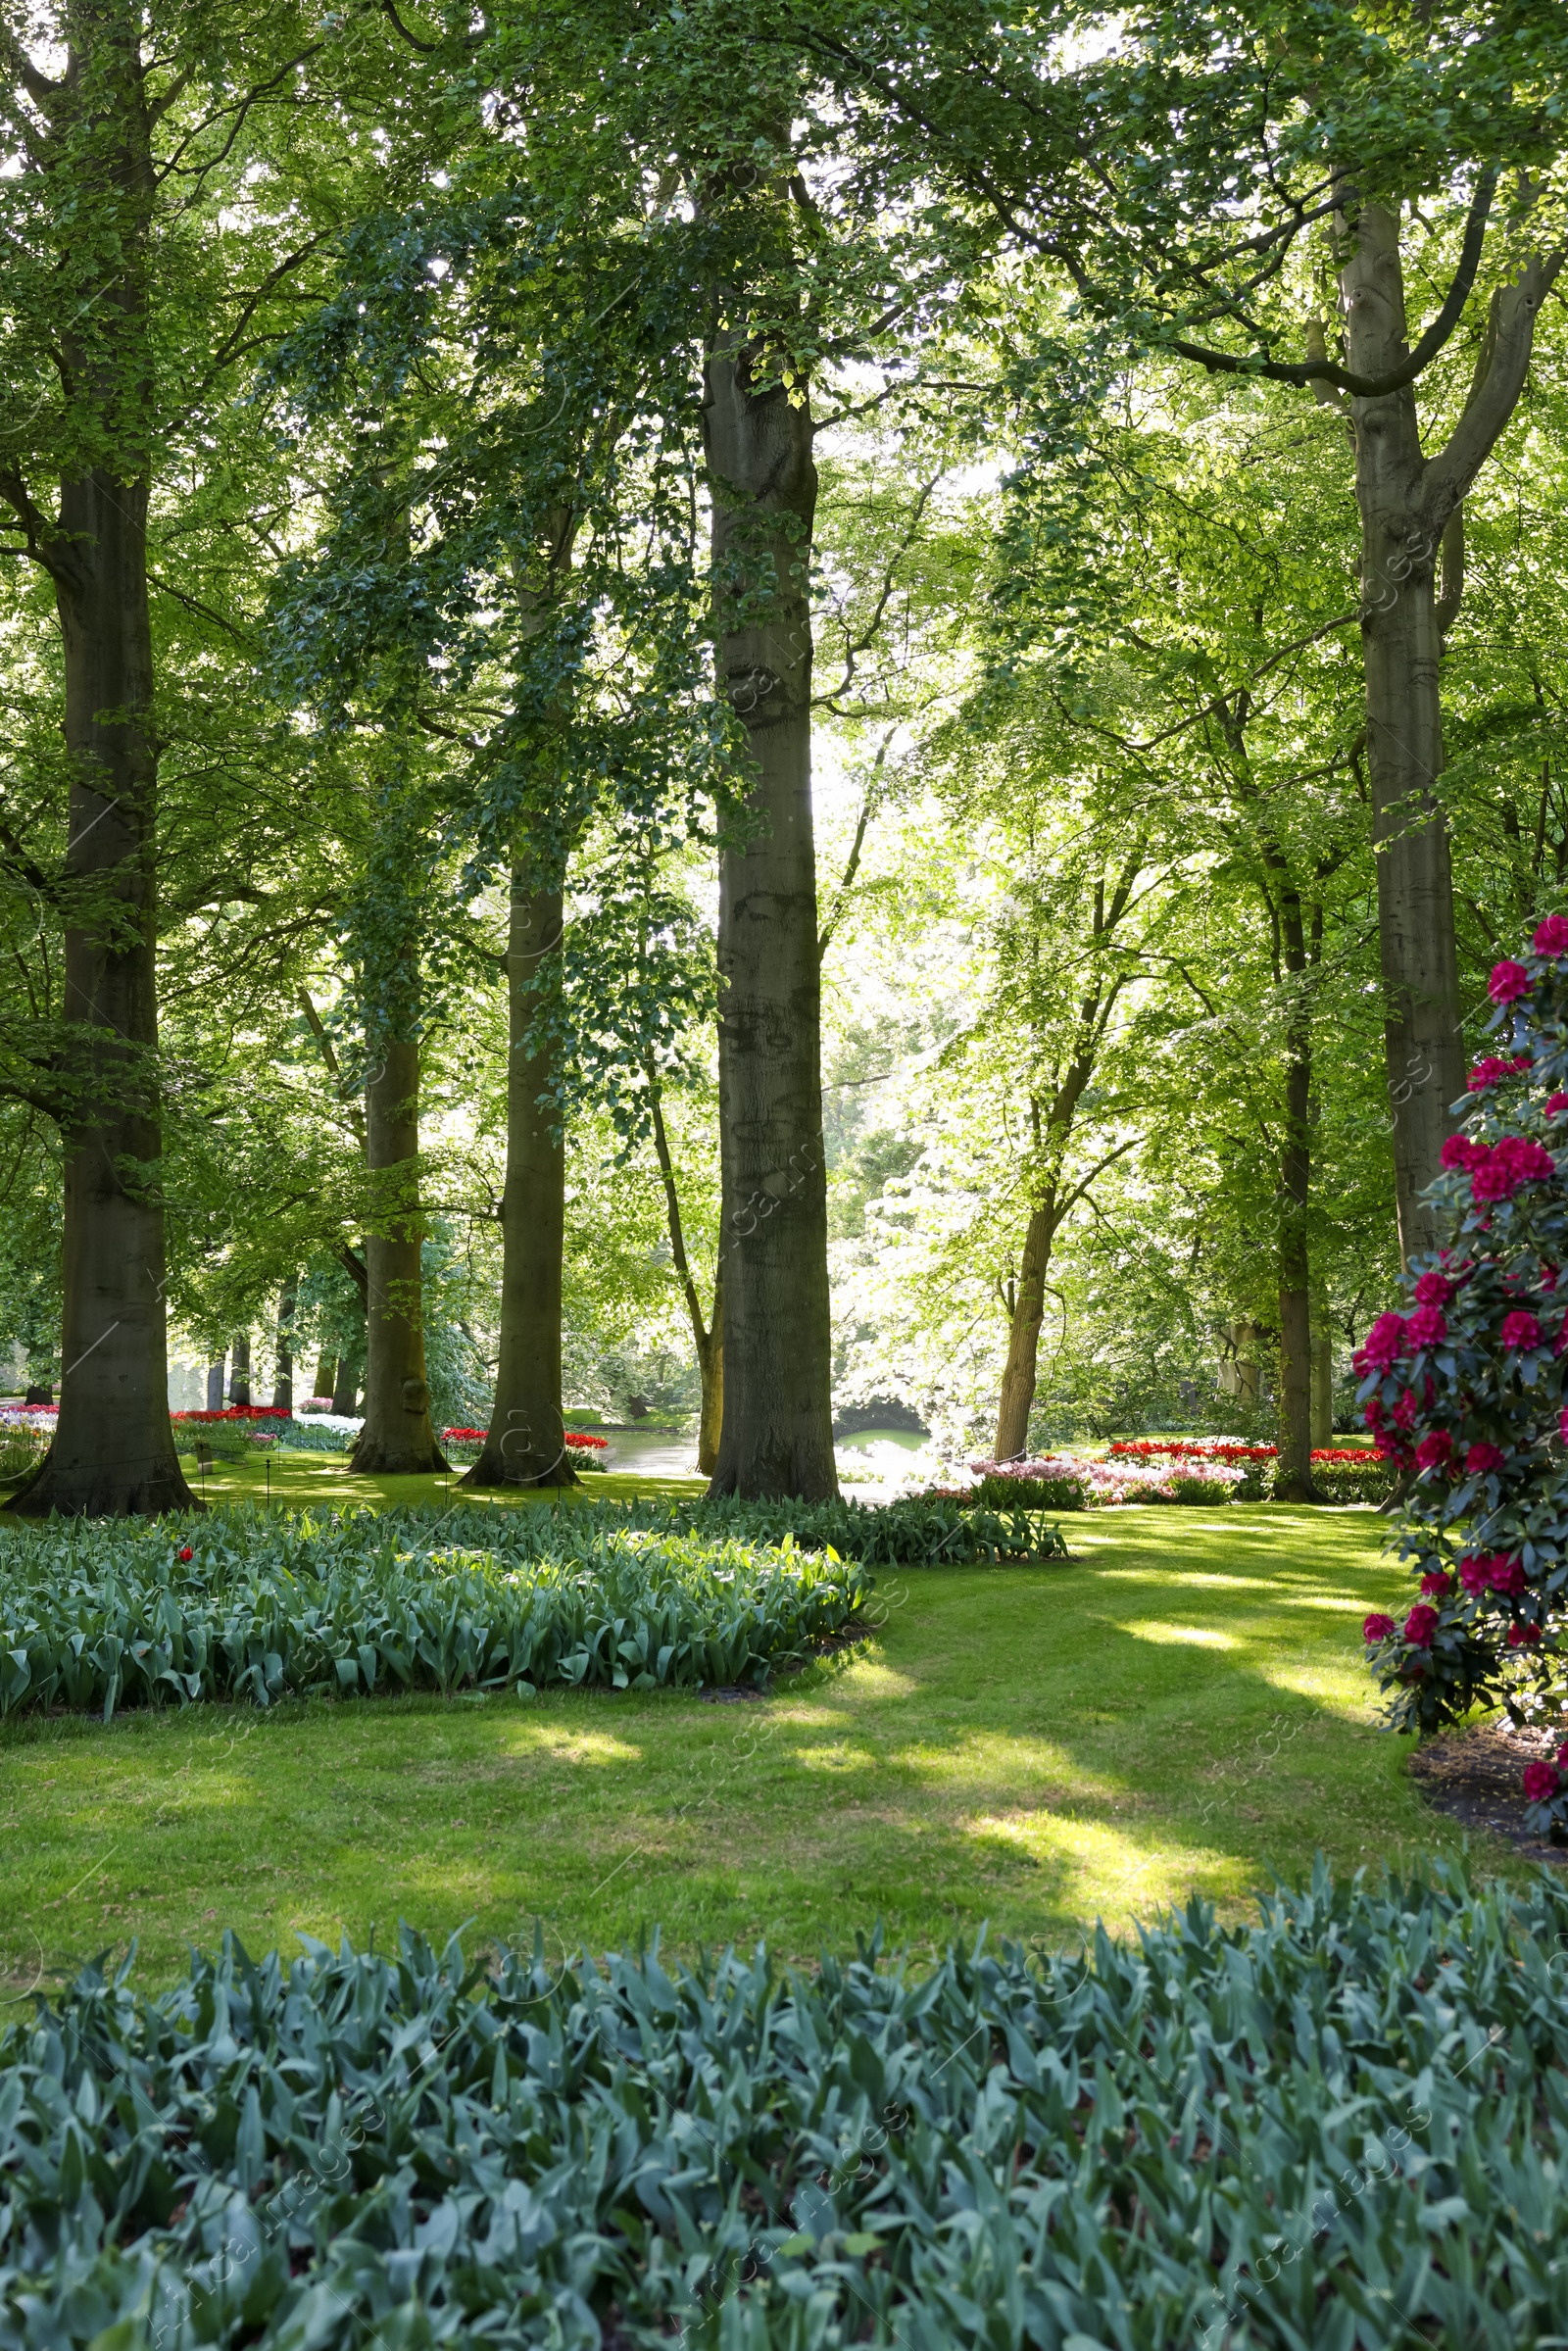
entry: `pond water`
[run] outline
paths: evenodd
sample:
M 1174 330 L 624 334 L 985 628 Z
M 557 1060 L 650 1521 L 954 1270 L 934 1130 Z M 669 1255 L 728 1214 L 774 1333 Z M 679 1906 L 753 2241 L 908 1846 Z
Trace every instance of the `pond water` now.
M 602 1457 L 608 1470 L 650 1476 L 697 1476 L 697 1435 L 695 1429 L 688 1436 L 671 1436 L 669 1432 L 607 1429 L 608 1448 Z M 853 1484 L 860 1482 L 854 1474 L 859 1470 L 884 1478 L 901 1474 L 906 1466 L 906 1456 L 920 1451 L 930 1441 L 908 1432 L 870 1429 L 837 1441 L 835 1449 Z

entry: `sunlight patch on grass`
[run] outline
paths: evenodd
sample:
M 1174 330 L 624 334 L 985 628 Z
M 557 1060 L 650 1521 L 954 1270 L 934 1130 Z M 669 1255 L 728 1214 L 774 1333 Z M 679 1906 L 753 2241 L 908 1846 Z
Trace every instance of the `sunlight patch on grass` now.
M 514 1755 L 534 1759 L 546 1757 L 568 1764 L 620 1765 L 641 1763 L 644 1748 L 612 1733 L 585 1730 L 573 1725 L 514 1719 L 507 1723 L 503 1746 Z
M 1118 1629 L 1134 1639 L 1161 1644 L 1184 1644 L 1230 1650 L 1246 1645 L 1240 1639 L 1211 1627 L 1200 1627 L 1153 1620 L 1123 1622 Z
M 1314 1592 L 1280 1595 L 1277 1605 L 1287 1609 L 1308 1608 L 1317 1609 L 1329 1609 L 1357 1616 L 1363 1615 L 1366 1608 L 1365 1596 L 1334 1591 L 1322 1591 Z
M 875 1769 L 881 1760 L 870 1748 L 853 1746 L 844 1740 L 830 1746 L 796 1746 L 790 1750 L 792 1760 L 804 1769 L 838 1772 L 854 1769 Z
M 853 1663 L 831 1667 L 836 1685 L 847 1685 L 856 1698 L 901 1698 L 914 1695 L 919 1684 L 883 1661 L 880 1655 L 861 1652 L 855 1655 Z
M 1239 1576 L 1207 1571 L 1186 1571 L 1175 1576 L 1151 1563 L 1138 1567 L 1104 1568 L 1098 1572 L 1107 1582 L 1155 1585 L 1162 1589 L 1202 1590 L 1272 1592 L 1279 1579 L 1274 1576 Z

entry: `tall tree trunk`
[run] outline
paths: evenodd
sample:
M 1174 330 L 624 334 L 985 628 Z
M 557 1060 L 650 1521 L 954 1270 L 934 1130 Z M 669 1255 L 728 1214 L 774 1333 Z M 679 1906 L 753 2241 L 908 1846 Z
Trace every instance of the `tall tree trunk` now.
M 560 888 L 534 889 L 528 869 L 519 863 L 513 871 L 508 946 L 509 1036 L 507 1165 L 502 1203 L 503 1274 L 496 1389 L 491 1418 L 480 1456 L 461 1482 L 465 1487 L 564 1487 L 578 1484 L 565 1444 L 562 1393 L 562 1278 L 564 1227 L 564 1143 L 558 1104 L 549 1099 L 557 1075 L 549 1045 L 529 1051 L 529 1031 L 563 941 L 563 895 Z
M 249 1406 L 252 1401 L 250 1371 L 250 1344 L 248 1332 L 236 1336 L 232 1343 L 229 1393 L 229 1403 L 235 1406 Z
M 722 1436 L 724 1406 L 723 1299 L 723 1265 L 721 1257 L 715 1271 L 711 1317 L 705 1341 L 698 1346 L 701 1392 L 698 1466 L 699 1474 L 711 1478 L 716 1471 Z
M 1275 1486 L 1276 1499 L 1312 1502 L 1321 1498 L 1311 1477 L 1312 1425 L 1312 1367 L 1309 1270 L 1305 1218 L 1310 1175 L 1306 1106 L 1309 1068 L 1293 1059 L 1287 1066 L 1278 1248 L 1278 1285 L 1280 1340 L 1279 1460 Z
M 65 941 L 65 1013 L 71 1028 L 67 1081 L 73 1106 L 65 1114 L 64 1350 L 59 1422 L 46 1461 L 7 1506 L 24 1515 L 148 1515 L 195 1504 L 175 1455 L 168 1409 L 165 1249 L 156 1072 L 154 838 L 155 757 L 146 726 L 152 681 L 145 562 L 146 486 L 95 475 L 65 486 L 60 509 L 64 545 L 54 567 L 66 661 L 66 737 L 72 766 L 66 873 L 82 915 Z
M 672 1263 L 681 1287 L 698 1361 L 701 1384 L 701 1402 L 698 1466 L 700 1474 L 711 1477 L 717 1465 L 723 1414 L 723 1256 L 720 1252 L 715 1272 L 711 1316 L 705 1322 L 696 1285 L 688 1260 L 673 1163 L 662 1116 L 662 1097 L 657 1066 L 651 1057 L 645 1061 L 655 1145 L 664 1194 Z
M 337 1367 L 337 1358 L 323 1350 L 318 1355 L 318 1367 L 312 1391 L 313 1396 L 331 1396 L 334 1391 Z
M 211 1412 L 223 1410 L 224 1396 L 225 1359 L 221 1358 L 208 1363 L 206 1375 L 206 1409 Z
M 1436 582 L 1444 536 L 1516 401 L 1529 359 L 1536 313 L 1561 263 L 1560 254 L 1546 263 L 1533 258 L 1494 299 L 1485 347 L 1466 407 L 1444 447 L 1430 459 L 1423 450 L 1413 386 L 1349 401 L 1361 532 L 1361 625 L 1386 1040 L 1399 1239 L 1404 1262 L 1437 1247 L 1435 1223 L 1421 1195 L 1440 1173 L 1442 1145 L 1452 1130 L 1451 1103 L 1463 1093 L 1465 1073 L 1448 830 L 1435 792 L 1444 759 L 1439 671 L 1442 638 Z M 1348 367 L 1363 379 L 1384 381 L 1408 356 L 1398 214 L 1378 203 L 1358 205 L 1348 225 L 1350 256 L 1341 277 Z
M 1311 1442 L 1314 1448 L 1331 1446 L 1333 1436 L 1333 1353 L 1331 1338 L 1324 1332 L 1312 1340 Z
M 331 1408 L 335 1415 L 346 1417 L 353 1415 L 358 1396 L 366 1350 L 363 1346 L 345 1347 L 336 1358 L 332 1368 Z
M 271 1401 L 274 1410 L 281 1409 L 292 1413 L 294 1401 L 292 1328 L 297 1307 L 298 1284 L 291 1277 L 283 1286 L 279 1296 L 276 1328 L 274 1381 Z
M 350 1459 L 354 1471 L 386 1474 L 421 1474 L 448 1467 L 431 1427 L 422 1332 L 421 1229 L 417 1183 L 419 1051 L 416 1041 L 385 1038 L 379 1044 L 380 1063 L 366 1088 L 366 1116 L 373 1212 L 365 1237 L 368 1283 L 366 1419 Z
M 1280 1346 L 1279 1454 L 1274 1493 L 1277 1499 L 1310 1503 L 1322 1498 L 1312 1480 L 1310 1275 L 1307 1220 L 1311 1175 L 1309 1111 L 1312 1068 L 1312 1041 L 1308 953 L 1300 897 L 1286 875 L 1281 876 L 1278 899 L 1284 968 L 1291 991 L 1286 1026 L 1285 1090 L 1277 1247 Z M 1321 932 L 1320 911 L 1314 921 L 1314 945 Z
M 820 1071 L 820 967 L 810 781 L 811 639 L 808 583 L 816 492 L 809 411 L 800 391 L 755 389 L 753 368 L 767 362 L 758 350 L 718 342 L 706 364 L 704 437 L 712 494 L 711 564 L 718 674 L 747 737 L 752 772 L 745 806 L 755 836 L 721 856 L 718 934 L 721 1180 L 725 1249 L 722 1430 L 710 1493 L 813 1499 L 837 1494 L 830 1409 L 832 1361 Z M 761 617 L 745 618 L 742 601 L 755 605 L 760 579 L 772 589 Z
M 994 1452 L 999 1463 L 1022 1458 L 1027 1450 L 1029 1422 L 1037 1387 L 1039 1339 L 1044 1317 L 1044 1298 L 1056 1223 L 1054 1200 L 1035 1206 L 1030 1214 L 1010 1318 L 1007 1353 L 1003 1378 Z
M 6 1506 L 24 1515 L 147 1515 L 195 1503 L 177 1462 L 169 1415 L 155 952 L 156 750 L 150 727 L 153 676 L 146 550 L 145 407 L 151 378 L 145 251 L 154 183 L 138 18 L 122 10 L 71 17 L 66 76 L 43 97 L 54 167 L 68 176 L 92 142 L 87 220 L 106 265 L 96 297 L 61 319 L 61 366 L 77 411 L 74 441 L 121 452 L 61 484 L 57 522 L 38 510 L 20 476 L 5 470 L 0 489 L 53 583 L 64 653 L 66 748 L 71 769 L 65 879 L 74 917 L 65 935 L 64 1012 L 69 1025 L 60 1119 L 64 1147 L 64 1349 L 58 1428 L 44 1464 Z M 93 342 L 80 340 L 81 318 L 91 308 Z

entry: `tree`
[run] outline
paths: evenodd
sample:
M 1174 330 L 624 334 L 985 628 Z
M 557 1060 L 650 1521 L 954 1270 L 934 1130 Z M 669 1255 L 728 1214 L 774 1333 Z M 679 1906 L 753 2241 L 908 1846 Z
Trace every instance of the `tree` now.
M 1422 1196 L 1435 1175 L 1464 1067 L 1448 834 L 1442 799 L 1441 642 L 1462 588 L 1462 505 L 1515 407 L 1529 365 L 1537 317 L 1567 253 L 1544 191 L 1558 161 L 1568 41 L 1559 23 L 1456 6 L 1387 12 L 1347 0 L 1319 9 L 1194 4 L 1134 13 L 1073 65 L 1064 64 L 1057 13 L 1041 9 L 1002 29 L 967 0 L 956 0 L 914 25 L 899 11 L 867 5 L 809 20 L 805 38 L 858 117 L 877 116 L 889 178 L 937 173 L 961 209 L 992 223 L 1009 274 L 1032 261 L 1064 275 L 1113 346 L 1164 349 L 1213 373 L 1307 387 L 1343 408 L 1351 434 L 1359 514 L 1366 755 L 1376 827 L 1387 1068 L 1401 1247 L 1407 1257 L 1432 1242 Z M 1438 366 L 1480 294 L 1487 312 L 1462 404 Z M 1414 239 L 1424 279 L 1437 262 L 1447 280 L 1420 336 L 1408 342 L 1405 283 Z M 1326 265 L 1339 272 L 1342 347 L 1331 353 L 1317 281 Z M 1416 386 L 1453 419 L 1431 456 L 1424 449 Z M 1055 330 L 1035 359 L 1036 373 L 1061 356 Z M 1494 218 L 1500 185 L 1513 191 L 1503 220 Z
M 64 1358 L 59 1425 L 47 1461 L 9 1506 L 24 1512 L 151 1512 L 192 1501 L 175 1459 L 166 1401 L 166 1262 L 156 973 L 159 743 L 147 536 L 176 452 L 211 452 L 210 426 L 245 359 L 302 298 L 327 191 L 298 131 L 302 77 L 321 47 L 286 4 L 241 20 L 220 8 L 189 10 L 155 29 L 139 12 L 113 1 L 65 7 L 37 23 L 35 51 L 7 27 L 0 37 L 8 252 L 3 361 L 15 402 L 0 463 L 0 492 L 13 525 L 10 552 L 47 576 L 57 608 L 69 803 L 66 849 L 55 872 L 8 838 L 4 854 L 47 902 L 65 933 L 65 989 L 51 1035 L 39 1036 L 29 1095 L 61 1127 L 65 1155 Z M 274 213 L 270 183 L 282 178 L 292 194 Z

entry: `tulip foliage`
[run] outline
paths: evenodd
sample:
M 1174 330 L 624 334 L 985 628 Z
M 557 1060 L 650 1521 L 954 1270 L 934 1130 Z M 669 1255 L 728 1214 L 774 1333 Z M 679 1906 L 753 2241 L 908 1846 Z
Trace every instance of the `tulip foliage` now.
M 1527 960 L 1499 962 L 1490 980 L 1497 1048 L 1472 1069 L 1462 1127 L 1443 1148 L 1444 1173 L 1430 1193 L 1445 1247 L 1412 1264 L 1408 1312 L 1381 1315 L 1356 1358 L 1367 1424 L 1407 1480 L 1397 1545 L 1420 1584 L 1420 1596 L 1401 1622 L 1381 1613 L 1365 1620 L 1366 1644 L 1396 1727 L 1429 1732 L 1459 1719 L 1476 1702 L 1503 1703 L 1516 1721 L 1560 1679 L 1568 1622 L 1568 1415 L 1562 1396 L 1568 1336 L 1568 919 L 1555 915 L 1539 925 Z M 1568 1827 L 1568 1746 L 1524 1774 L 1532 1827 Z

